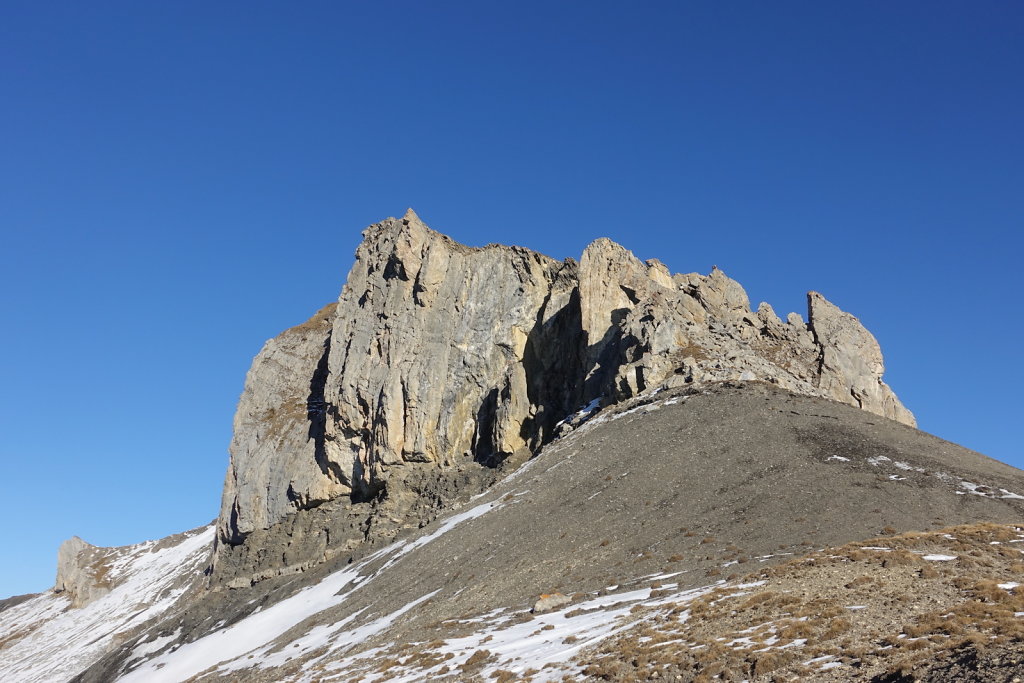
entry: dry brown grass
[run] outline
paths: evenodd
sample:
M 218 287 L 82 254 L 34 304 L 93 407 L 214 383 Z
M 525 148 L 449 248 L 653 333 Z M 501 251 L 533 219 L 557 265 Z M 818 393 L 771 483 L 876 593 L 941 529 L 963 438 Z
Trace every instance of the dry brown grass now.
M 470 672 L 481 668 L 492 656 L 490 651 L 485 649 L 478 649 L 462 664 L 461 669 L 465 672 Z
M 896 671 L 911 672 L 958 648 L 1024 641 L 1024 620 L 1013 615 L 1024 611 L 1024 593 L 998 587 L 1021 576 L 1023 543 L 1008 544 L 1024 538 L 1023 530 L 1009 525 L 979 524 L 876 538 L 795 558 L 742 577 L 741 582 L 765 581 L 765 585 L 743 594 L 733 587 L 723 585 L 688 603 L 655 608 L 633 607 L 632 618 L 644 618 L 644 623 L 581 655 L 587 658 L 586 675 L 599 680 L 648 680 L 656 672 L 683 680 L 790 680 L 795 677 L 814 678 L 818 670 L 802 663 L 829 654 L 851 680 Z M 958 560 L 945 562 L 923 560 L 925 554 L 957 555 Z M 685 612 L 690 616 L 684 623 L 677 617 Z

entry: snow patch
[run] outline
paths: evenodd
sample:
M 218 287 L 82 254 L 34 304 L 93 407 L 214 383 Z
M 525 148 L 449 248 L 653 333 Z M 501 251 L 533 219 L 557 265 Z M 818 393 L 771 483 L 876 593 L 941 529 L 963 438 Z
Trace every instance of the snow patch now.
M 211 667 L 219 665 L 222 671 L 234 671 L 258 665 L 276 665 L 329 643 L 331 650 L 346 649 L 387 628 L 405 612 L 431 597 L 435 593 L 429 593 L 392 614 L 386 615 L 353 630 L 343 631 L 360 613 L 354 614 L 332 625 L 312 627 L 305 635 L 287 644 L 289 651 L 279 650 L 276 641 L 288 631 L 305 621 L 345 602 L 357 586 L 362 588 L 406 555 L 438 538 L 463 522 L 474 519 L 503 505 L 491 502 L 481 504 L 448 518 L 434 531 L 410 542 L 404 541 L 392 544 L 372 554 L 355 566 L 334 572 L 318 583 L 303 589 L 294 595 L 247 617 L 226 628 L 179 647 L 176 651 L 150 660 L 118 679 L 123 682 L 170 683 L 185 680 Z M 368 565 L 390 555 L 385 563 L 373 573 L 361 574 Z

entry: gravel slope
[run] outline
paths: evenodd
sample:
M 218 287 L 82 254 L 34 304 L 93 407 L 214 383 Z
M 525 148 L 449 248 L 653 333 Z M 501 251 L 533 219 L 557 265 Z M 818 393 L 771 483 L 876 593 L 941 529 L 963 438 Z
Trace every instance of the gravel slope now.
M 248 590 L 213 590 L 190 610 L 152 632 L 153 636 L 181 633 L 178 644 L 235 624 L 237 633 L 249 633 L 243 650 L 193 647 L 206 653 L 194 666 L 235 658 L 235 663 L 208 677 L 235 680 L 309 680 L 309 671 L 340 676 L 358 653 L 398 643 L 452 642 L 479 629 L 481 615 L 505 613 L 512 623 L 530 620 L 527 611 L 540 594 L 562 592 L 582 604 L 614 586 L 645 586 L 647 600 L 655 588 L 642 578 L 670 573 L 673 590 L 686 591 L 822 548 L 887 534 L 985 521 L 1013 523 L 1024 520 L 1024 473 L 928 434 L 841 404 L 791 394 L 760 383 L 743 383 L 694 394 L 666 392 L 599 412 L 461 510 L 366 557 L 343 558 L 293 578 L 262 583 Z M 327 598 L 280 628 L 253 634 L 253 609 L 266 610 L 303 587 L 330 586 Z M 113 681 L 136 642 L 97 663 L 81 681 Z M 174 661 L 168 647 L 145 654 Z M 530 667 L 521 655 L 518 674 Z

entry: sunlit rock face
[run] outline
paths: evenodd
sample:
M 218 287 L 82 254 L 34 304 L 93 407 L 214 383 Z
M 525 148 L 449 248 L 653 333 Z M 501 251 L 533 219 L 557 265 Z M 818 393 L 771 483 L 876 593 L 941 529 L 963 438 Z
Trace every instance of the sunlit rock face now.
M 736 381 L 762 381 L 805 395 L 830 398 L 913 426 L 914 419 L 882 381 L 883 363 L 877 341 L 855 318 L 811 292 L 807 321 L 793 312 L 784 323 L 766 303 L 752 311 L 744 289 L 715 267 L 709 275 L 672 273 L 657 260 L 642 261 L 621 246 L 602 237 L 586 248 L 580 261 L 559 261 L 517 246 L 466 247 L 430 229 L 412 211 L 368 227 L 337 304 L 322 309 L 312 319 L 268 341 L 253 363 L 239 404 L 219 522 L 218 564 L 229 573 L 260 576 L 318 562 L 334 547 L 350 547 L 376 535 L 387 537 L 430 520 L 457 495 L 466 495 L 494 480 L 478 471 L 519 464 L 562 429 L 561 422 L 594 399 L 610 404 L 662 388 Z M 260 551 L 287 538 L 288 557 Z M 297 511 L 311 511 L 308 517 L 292 518 Z
M 326 459 L 337 467 L 339 478 L 360 497 L 370 497 L 387 484 L 390 470 L 408 463 L 432 463 L 442 468 L 451 466 L 455 457 L 470 453 L 484 461 L 538 446 L 552 426 L 575 406 L 580 337 L 578 304 L 574 297 L 577 267 L 573 261 L 561 262 L 519 247 L 467 248 L 427 228 L 411 211 L 403 220 L 383 222 L 368 229 L 340 299 L 331 340 L 325 398 L 330 407 L 325 436 Z
M 308 321 L 283 332 L 266 343 L 249 370 L 234 421 L 230 463 L 223 490 L 219 529 L 222 538 L 236 540 L 256 529 L 269 527 L 291 511 L 308 508 L 345 494 L 349 489 L 337 474 L 330 471 L 322 453 L 322 440 L 324 405 L 322 396 L 328 350 L 336 303 L 321 310 Z

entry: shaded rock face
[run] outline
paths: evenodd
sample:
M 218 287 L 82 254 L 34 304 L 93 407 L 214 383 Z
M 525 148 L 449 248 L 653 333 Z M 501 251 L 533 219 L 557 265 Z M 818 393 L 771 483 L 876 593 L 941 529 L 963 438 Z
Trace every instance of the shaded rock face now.
M 336 550 L 424 524 L 460 496 L 467 497 L 494 480 L 496 467 L 514 467 L 568 427 L 562 421 L 593 400 L 611 404 L 657 388 L 759 379 L 801 394 L 834 399 L 913 426 L 913 418 L 881 379 L 883 366 L 878 344 L 857 320 L 811 292 L 807 325 L 797 313 L 782 322 L 766 303 L 751 312 L 744 288 L 716 268 L 708 275 L 672 275 L 660 261 L 642 261 L 612 241 L 601 238 L 586 248 L 580 262 L 555 260 L 516 246 L 467 247 L 431 230 L 411 210 L 401 219 L 388 219 L 367 229 L 338 303 L 268 342 L 255 360 L 239 404 L 219 523 L 217 563 L 230 582 L 263 577 L 320 562 Z M 290 549 L 283 554 L 271 550 L 283 542 Z

